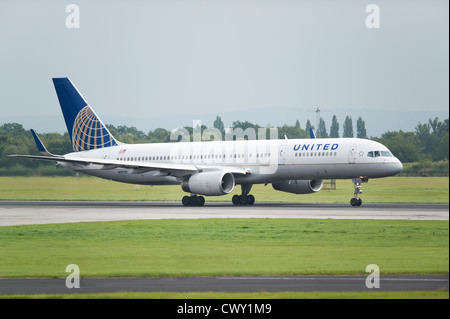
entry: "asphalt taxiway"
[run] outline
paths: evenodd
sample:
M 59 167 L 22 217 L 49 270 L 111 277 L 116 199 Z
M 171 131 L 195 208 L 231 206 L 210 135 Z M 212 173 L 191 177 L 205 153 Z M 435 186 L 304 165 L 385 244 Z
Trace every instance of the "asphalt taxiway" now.
M 56 278 L 0 279 L 0 294 L 57 294 L 90 293 L 137 292 L 283 292 L 287 291 L 294 292 L 310 292 L 314 291 L 325 292 L 337 291 L 342 292 L 397 291 L 432 291 L 449 289 L 449 275 L 411 275 L 385 276 L 381 275 L 378 288 L 374 287 L 370 288 L 366 285 L 367 276 L 272 276 L 230 277 L 165 277 L 161 278 L 155 277 L 131 278 L 81 278 L 79 288 L 67 288 L 66 279 Z
M 210 218 L 301 218 L 344 219 L 392 219 L 415 220 L 449 220 L 449 204 L 376 204 L 366 203 L 359 207 L 353 207 L 348 204 L 285 203 L 257 203 L 251 206 L 234 206 L 230 203 L 207 203 L 202 207 L 184 207 L 180 202 L 135 202 L 57 201 L 0 201 L 0 226 L 35 224 L 64 223 L 98 221 L 136 220 L 147 219 L 187 219 Z

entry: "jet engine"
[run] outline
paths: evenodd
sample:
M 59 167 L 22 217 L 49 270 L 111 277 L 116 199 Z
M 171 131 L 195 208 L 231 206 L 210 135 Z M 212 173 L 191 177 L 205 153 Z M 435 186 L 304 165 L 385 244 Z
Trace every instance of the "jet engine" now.
M 195 174 L 184 178 L 181 185 L 183 190 L 190 193 L 203 195 L 210 196 L 215 196 L 224 195 L 230 193 L 233 189 L 235 185 L 235 181 L 234 177 L 231 173 L 222 171 L 213 171 L 209 172 L 204 172 Z
M 282 191 L 290 193 L 299 194 L 303 194 L 314 193 L 320 191 L 323 185 L 323 180 L 285 180 L 273 183 L 271 184 L 275 190 Z

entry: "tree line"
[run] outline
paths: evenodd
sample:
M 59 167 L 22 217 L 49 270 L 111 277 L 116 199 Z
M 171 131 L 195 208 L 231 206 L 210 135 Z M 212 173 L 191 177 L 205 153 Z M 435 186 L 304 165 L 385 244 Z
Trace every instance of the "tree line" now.
M 389 131 L 384 133 L 379 137 L 371 137 L 370 139 L 378 141 L 386 146 L 404 163 L 445 161 L 448 168 L 449 150 L 449 118 L 441 122 L 437 117 L 424 123 L 418 123 L 414 131 L 409 132 L 399 131 Z M 72 172 L 64 169 L 58 169 L 53 162 L 20 159 L 8 157 L 7 154 L 32 154 L 39 155 L 33 138 L 30 131 L 24 129 L 22 125 L 17 123 L 7 123 L 0 126 L 0 176 L 37 175 L 72 175 Z M 186 126 L 174 132 L 163 128 L 157 128 L 146 133 L 134 127 L 106 125 L 111 134 L 118 140 L 124 143 L 152 143 L 177 142 L 183 137 L 193 141 L 196 133 L 204 142 L 212 139 L 207 127 L 203 125 L 195 128 Z M 308 119 L 303 130 L 300 123 L 297 119 L 294 125 L 285 125 L 278 127 L 278 138 L 282 139 L 309 138 L 309 128 L 315 129 L 316 135 L 320 138 L 330 137 L 334 138 L 341 137 L 340 126 L 334 115 L 328 131 L 324 120 L 320 119 L 316 130 Z M 73 151 L 68 133 L 38 133 L 41 139 L 49 151 L 55 154 L 65 154 Z M 257 133 L 266 131 L 266 138 L 270 138 L 269 130 L 261 131 L 262 126 L 246 121 L 234 121 L 230 128 L 226 128 L 221 118 L 217 116 L 212 126 L 220 133 L 223 140 L 238 138 L 230 135 L 240 128 L 244 133 L 250 128 Z M 368 138 L 364 120 L 360 116 L 356 122 L 356 137 L 354 133 L 352 118 L 347 115 L 342 127 L 342 137 L 349 137 Z M 243 136 L 244 139 L 257 138 L 254 136 Z

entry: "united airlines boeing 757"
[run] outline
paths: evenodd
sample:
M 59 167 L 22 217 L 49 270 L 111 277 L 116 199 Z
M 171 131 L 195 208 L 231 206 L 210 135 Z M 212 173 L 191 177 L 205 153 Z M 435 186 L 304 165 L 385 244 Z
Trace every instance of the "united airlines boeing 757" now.
M 275 190 L 298 194 L 316 193 L 322 189 L 324 179 L 349 179 L 353 181 L 355 190 L 350 202 L 352 206 L 360 206 L 362 201 L 358 196 L 361 192 L 361 183 L 366 182 L 371 178 L 381 178 L 395 175 L 402 170 L 402 163 L 383 145 L 374 141 L 356 138 L 317 138 L 312 134 L 312 139 L 281 139 L 161 143 L 139 144 L 124 144 L 115 139 L 97 115 L 68 78 L 54 78 L 53 81 L 66 124 L 74 152 L 63 155 L 56 155 L 49 152 L 39 138 L 34 130 L 31 131 L 41 155 L 9 155 L 15 157 L 53 161 L 62 166 L 71 170 L 111 180 L 127 183 L 149 185 L 180 185 L 184 191 L 191 194 L 183 197 L 182 202 L 184 206 L 202 206 L 205 202 L 204 196 L 218 196 L 230 193 L 236 185 L 241 185 L 241 195 L 234 195 L 232 199 L 233 205 L 253 205 L 255 197 L 249 194 L 253 184 L 271 184 Z

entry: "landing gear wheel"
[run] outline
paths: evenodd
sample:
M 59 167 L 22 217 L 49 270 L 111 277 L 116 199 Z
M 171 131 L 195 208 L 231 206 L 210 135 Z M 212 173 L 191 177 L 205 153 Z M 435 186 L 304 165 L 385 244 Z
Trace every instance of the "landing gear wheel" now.
M 253 205 L 255 201 L 255 197 L 254 196 L 249 194 L 250 190 L 251 190 L 252 184 L 242 184 L 241 186 L 242 194 L 240 195 L 234 195 L 232 198 L 232 203 L 235 205 Z
M 183 206 L 189 206 L 190 202 L 190 197 L 186 196 L 185 195 L 182 199 L 182 202 Z
M 247 205 L 248 201 L 247 199 L 247 195 L 240 195 L 240 204 L 243 205 Z
M 232 203 L 235 205 L 253 205 L 255 201 L 255 197 L 252 195 L 234 195 L 232 198 Z
M 353 206 L 361 206 L 362 202 L 362 199 L 360 198 L 353 198 L 350 200 L 350 204 Z
M 203 206 L 205 203 L 205 198 L 203 196 L 199 196 L 198 199 L 198 206 Z
M 190 199 L 190 206 L 198 206 L 198 200 L 197 196 L 191 196 Z
M 232 198 L 232 203 L 235 205 L 239 205 L 240 201 L 240 196 L 238 195 L 234 195 Z
M 203 206 L 205 202 L 205 198 L 202 196 L 193 195 L 191 196 L 185 196 L 182 198 L 182 202 L 183 206 Z

